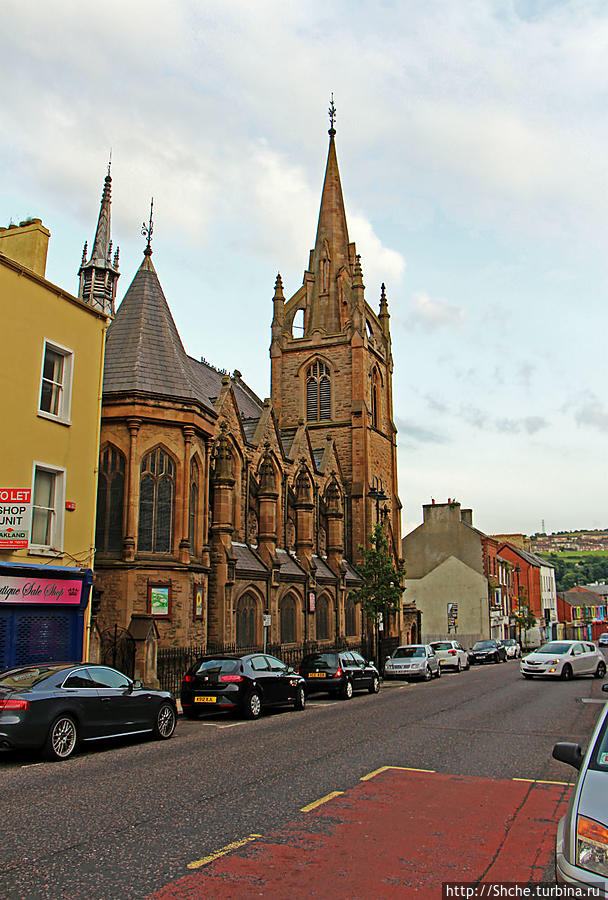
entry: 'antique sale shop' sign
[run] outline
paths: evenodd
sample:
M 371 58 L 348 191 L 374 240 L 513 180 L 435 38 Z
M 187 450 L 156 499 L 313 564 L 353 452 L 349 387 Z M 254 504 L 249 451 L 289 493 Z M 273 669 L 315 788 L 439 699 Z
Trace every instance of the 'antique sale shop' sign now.
M 0 604 L 12 603 L 43 604 L 63 604 L 76 605 L 80 603 L 82 594 L 82 582 L 77 580 L 47 577 L 12 576 L 0 574 Z
M 0 488 L 0 549 L 15 549 L 28 547 L 30 534 L 32 507 L 30 489 Z

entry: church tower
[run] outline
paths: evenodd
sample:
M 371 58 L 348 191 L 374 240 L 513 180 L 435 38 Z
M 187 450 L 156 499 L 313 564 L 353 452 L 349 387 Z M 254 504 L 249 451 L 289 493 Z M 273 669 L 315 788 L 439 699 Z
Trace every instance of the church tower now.
M 105 179 L 96 233 L 91 254 L 87 261 L 87 241 L 84 245 L 79 275 L 79 284 L 78 297 L 94 308 L 100 310 L 109 316 L 113 316 L 117 284 L 119 276 L 118 267 L 119 251 L 117 247 L 112 260 L 111 219 L 111 185 L 110 164 Z
M 384 521 L 395 556 L 400 557 L 401 509 L 397 486 L 396 441 L 392 402 L 392 361 L 388 305 L 384 283 L 381 287 L 377 314 L 366 301 L 361 260 L 349 238 L 335 144 L 335 109 L 332 96 L 330 108 L 329 148 L 315 242 L 300 289 L 286 302 L 281 277 L 277 277 L 273 301 L 274 310 L 271 333 L 271 399 L 281 430 L 306 422 L 313 450 L 320 452 L 329 438 L 335 443 L 348 493 L 345 524 L 346 556 L 356 561 L 360 558 L 359 545 L 367 545 L 370 533 L 377 520 Z

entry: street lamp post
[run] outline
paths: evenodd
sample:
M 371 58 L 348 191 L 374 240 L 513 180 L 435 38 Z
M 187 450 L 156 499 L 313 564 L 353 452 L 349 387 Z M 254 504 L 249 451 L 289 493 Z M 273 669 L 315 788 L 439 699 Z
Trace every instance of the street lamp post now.
M 380 520 L 380 502 L 389 499 L 383 489 L 382 480 L 377 476 L 373 476 L 371 480 L 371 486 L 368 492 L 368 496 L 374 500 L 375 500 L 376 510 L 376 523 L 378 524 Z
M 388 499 L 387 495 L 383 489 L 382 480 L 377 476 L 372 476 L 371 481 L 371 486 L 368 492 L 368 497 L 375 500 L 376 510 L 376 524 L 380 523 L 380 503 Z M 381 667 L 381 642 L 378 615 L 376 613 L 375 629 L 376 645 L 378 666 Z M 383 613 L 383 629 L 385 617 Z
M 520 565 L 516 565 L 514 570 L 516 575 L 517 581 L 517 608 L 518 616 L 521 616 L 521 605 L 520 601 L 519 580 L 519 574 L 521 570 L 519 566 Z M 518 619 L 519 642 L 521 647 L 521 618 Z

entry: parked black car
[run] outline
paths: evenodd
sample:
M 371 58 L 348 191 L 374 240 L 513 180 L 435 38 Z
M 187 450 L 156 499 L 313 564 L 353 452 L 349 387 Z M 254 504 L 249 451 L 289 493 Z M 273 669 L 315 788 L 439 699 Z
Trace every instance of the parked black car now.
M 477 641 L 469 652 L 469 659 L 472 664 L 488 662 L 498 663 L 507 661 L 506 648 L 499 642 L 493 639 Z
M 199 658 L 189 669 L 181 684 L 181 703 L 184 715 L 188 718 L 196 718 L 202 710 L 218 709 L 239 711 L 249 719 L 258 719 L 263 708 L 268 706 L 291 704 L 295 710 L 304 710 L 306 699 L 304 679 L 290 667 L 274 657 L 259 652 L 245 655 L 210 655 Z
M 380 688 L 380 675 L 374 664 L 365 660 L 361 654 L 355 651 L 325 651 L 305 655 L 299 667 L 299 672 L 305 679 L 307 693 L 326 692 L 333 696 L 339 696 L 345 699 L 350 699 L 354 691 L 366 689 L 370 693 L 378 693 Z
M 110 667 L 79 663 L 50 663 L 45 665 L 29 666 L 6 670 L 0 673 L 0 748 L 41 750 L 46 758 L 53 760 L 68 759 L 81 743 L 108 738 L 149 732 L 159 739 L 169 739 L 175 730 L 177 715 L 175 700 L 169 692 L 149 689 Z

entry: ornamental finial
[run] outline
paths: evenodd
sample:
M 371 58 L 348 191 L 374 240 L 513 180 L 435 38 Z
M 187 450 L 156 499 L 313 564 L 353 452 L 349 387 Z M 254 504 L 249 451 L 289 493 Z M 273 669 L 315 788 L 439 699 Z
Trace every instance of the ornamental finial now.
M 330 121 L 330 128 L 328 132 L 330 136 L 334 136 L 336 132 L 334 125 L 335 125 L 336 113 L 336 108 L 334 102 L 334 96 L 332 91 L 330 104 L 328 112 Z
M 146 225 L 145 220 L 142 224 L 141 234 L 147 238 L 147 244 L 143 255 L 150 256 L 152 253 L 151 242 L 153 231 L 153 196 L 151 202 L 149 224 Z

